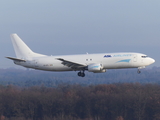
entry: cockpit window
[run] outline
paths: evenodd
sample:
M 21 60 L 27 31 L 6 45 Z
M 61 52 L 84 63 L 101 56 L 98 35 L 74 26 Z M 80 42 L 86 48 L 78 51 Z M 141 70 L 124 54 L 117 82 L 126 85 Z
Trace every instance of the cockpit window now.
M 149 56 L 140 56 L 143 58 L 147 58 Z

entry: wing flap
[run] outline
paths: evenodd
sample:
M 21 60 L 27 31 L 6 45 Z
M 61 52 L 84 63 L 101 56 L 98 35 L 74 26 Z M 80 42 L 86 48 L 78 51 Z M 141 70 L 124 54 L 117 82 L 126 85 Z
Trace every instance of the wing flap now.
M 26 62 L 26 60 L 22 59 L 15 58 L 11 57 L 5 57 L 14 61 L 22 62 Z
M 81 63 L 79 63 L 67 60 L 60 58 L 58 58 L 56 59 L 62 61 L 62 64 L 75 70 L 80 69 L 82 69 L 86 67 L 88 65 Z

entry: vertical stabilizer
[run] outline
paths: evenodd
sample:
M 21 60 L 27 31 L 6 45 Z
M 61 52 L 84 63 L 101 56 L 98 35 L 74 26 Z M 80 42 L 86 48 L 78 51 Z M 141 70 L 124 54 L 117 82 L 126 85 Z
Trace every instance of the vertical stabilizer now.
M 33 57 L 43 56 L 45 55 L 38 54 L 33 52 L 21 39 L 17 34 L 11 34 L 11 38 L 13 45 L 16 55 L 17 58 L 21 59 L 25 59 Z

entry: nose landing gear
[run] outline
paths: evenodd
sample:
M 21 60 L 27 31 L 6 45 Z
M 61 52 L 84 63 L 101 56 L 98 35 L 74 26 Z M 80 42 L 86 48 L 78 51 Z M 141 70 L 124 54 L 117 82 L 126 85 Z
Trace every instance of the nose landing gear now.
M 77 75 L 81 77 L 85 77 L 85 75 L 84 70 L 82 73 L 80 70 L 80 73 L 79 71 Z
M 142 72 L 138 69 L 137 72 L 139 74 Z
M 138 67 L 137 73 L 140 74 L 141 73 L 140 69 L 142 69 L 146 67 L 144 66 L 140 67 Z

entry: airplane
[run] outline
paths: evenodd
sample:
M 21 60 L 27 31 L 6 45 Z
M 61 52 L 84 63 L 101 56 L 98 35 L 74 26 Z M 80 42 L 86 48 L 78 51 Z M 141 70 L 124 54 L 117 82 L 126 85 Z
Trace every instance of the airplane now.
M 51 56 L 41 54 L 33 52 L 21 39 L 17 34 L 11 34 L 11 38 L 14 49 L 16 56 L 17 57 L 5 57 L 12 60 L 13 60 L 16 65 L 19 65 L 24 67 L 47 71 L 79 71 L 77 76 L 84 77 L 85 75 L 85 71 L 87 71 L 95 73 L 103 73 L 107 71 L 107 69 L 113 69 L 132 68 L 138 68 L 137 73 L 141 73 L 140 69 L 144 68 L 149 65 L 154 63 L 155 61 L 154 59 L 144 54 L 131 52 L 111 53 L 90 54 L 69 55 Z

